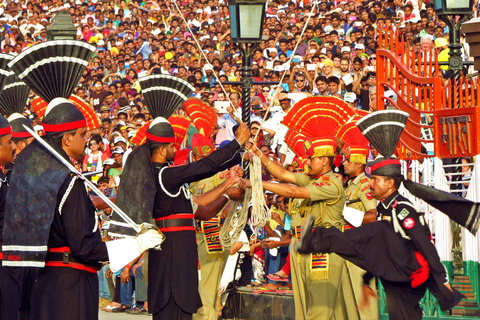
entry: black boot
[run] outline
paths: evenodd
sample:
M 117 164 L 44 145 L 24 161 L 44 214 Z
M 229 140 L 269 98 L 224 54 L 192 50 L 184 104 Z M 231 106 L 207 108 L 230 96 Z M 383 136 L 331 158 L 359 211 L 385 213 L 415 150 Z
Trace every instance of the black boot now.
M 315 231 L 313 227 L 314 225 L 315 219 L 311 216 L 310 215 L 306 217 L 302 225 L 301 230 L 301 235 L 300 240 L 297 245 L 297 252 L 301 254 L 313 253 L 314 251 L 314 247 L 313 243 L 315 240 Z

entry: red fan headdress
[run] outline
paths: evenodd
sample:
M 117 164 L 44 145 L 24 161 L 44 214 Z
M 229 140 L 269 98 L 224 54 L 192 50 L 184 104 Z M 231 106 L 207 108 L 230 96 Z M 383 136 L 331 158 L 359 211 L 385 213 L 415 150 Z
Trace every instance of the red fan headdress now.
M 181 165 L 188 164 L 188 157 L 190 153 L 190 150 L 188 149 L 183 149 L 181 150 L 180 150 L 175 153 L 174 164 L 175 165 Z
M 336 137 L 345 142 L 344 151 L 345 158 L 354 163 L 361 163 L 366 164 L 366 160 L 369 154 L 369 150 L 368 146 L 369 142 L 361 132 L 355 124 L 355 122 L 348 122 L 340 128 L 337 132 Z
M 152 120 L 151 120 L 147 122 L 134 134 L 136 135 L 132 138 L 131 142 L 139 146 L 144 143 L 145 143 L 146 139 L 146 132 L 149 127 Z
M 93 130 L 101 127 L 101 122 L 96 112 L 90 107 L 89 103 L 84 100 L 78 96 L 72 94 L 68 100 L 70 101 L 80 110 L 87 121 L 87 130 Z M 36 96 L 30 103 L 38 117 L 41 119 L 44 117 L 46 110 L 48 106 L 48 103 L 40 97 Z
M 334 135 L 336 131 L 356 114 L 354 110 L 345 102 L 339 98 L 326 96 L 319 97 L 311 97 L 300 100 L 288 111 L 282 122 L 286 126 L 308 137 L 326 136 L 330 136 Z
M 303 135 L 295 131 L 290 129 L 286 133 L 284 141 L 302 161 L 307 160 L 308 156 L 305 150 L 304 144 L 307 138 Z
M 305 146 L 308 156 L 313 157 L 334 156 L 336 145 L 336 141 L 333 137 L 340 127 L 356 115 L 355 111 L 342 100 L 335 97 L 322 96 L 320 97 L 311 97 L 303 99 L 296 103 L 288 112 L 285 116 L 282 122 L 285 126 L 302 134 L 308 138 L 305 142 Z
M 201 100 L 194 98 L 190 98 L 184 102 L 183 106 L 186 112 L 194 124 L 201 134 L 207 138 L 210 138 L 213 131 L 217 123 L 217 116 L 213 108 L 212 108 Z
M 188 128 L 191 122 L 191 120 L 186 117 L 178 115 L 172 115 L 172 116 L 168 118 L 168 120 L 172 126 L 175 134 L 175 146 L 177 150 L 180 150 L 181 146 L 182 143 L 188 130 Z

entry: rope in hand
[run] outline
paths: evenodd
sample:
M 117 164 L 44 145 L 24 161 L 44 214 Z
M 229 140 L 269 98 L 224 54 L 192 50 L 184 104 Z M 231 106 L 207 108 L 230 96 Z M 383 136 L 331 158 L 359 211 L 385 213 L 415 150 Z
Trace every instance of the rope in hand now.
M 228 247 L 234 245 L 238 239 L 248 220 L 249 204 L 251 198 L 252 204 L 251 221 L 252 225 L 259 228 L 263 228 L 271 219 L 271 215 L 264 198 L 262 183 L 261 164 L 260 157 L 253 155 L 250 164 L 251 180 L 252 188 L 246 188 L 244 196 L 243 203 L 239 201 L 233 201 L 226 219 L 219 234 L 220 241 L 222 245 Z
M 252 198 L 252 206 L 251 219 L 252 225 L 256 227 L 263 228 L 265 224 L 269 222 L 271 218 L 271 214 L 266 203 L 265 198 L 263 193 L 262 178 L 261 168 L 262 168 L 260 157 L 252 154 L 252 160 L 250 164 L 250 175 Z
M 251 195 L 251 191 L 248 187 L 245 191 L 244 199 L 242 203 L 239 201 L 233 201 L 226 219 L 220 231 L 219 236 L 220 241 L 223 247 L 230 247 L 234 245 L 237 241 L 239 237 L 245 226 L 248 219 L 248 215 L 249 203 Z

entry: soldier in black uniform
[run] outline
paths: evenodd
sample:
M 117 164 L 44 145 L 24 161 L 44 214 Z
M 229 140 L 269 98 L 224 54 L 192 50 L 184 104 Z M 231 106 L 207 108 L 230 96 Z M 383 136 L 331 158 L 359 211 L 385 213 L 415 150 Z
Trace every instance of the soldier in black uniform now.
M 5 118 L 0 116 L 0 242 L 3 241 L 3 230 L 6 198 L 9 185 L 5 171 L 5 167 L 13 162 L 16 149 L 11 132 L 11 127 L 9 123 Z M 18 271 L 7 267 L 0 267 L 0 319 L 17 319 L 20 304 L 19 297 L 21 293 L 21 287 L 19 283 L 19 279 L 20 277 Z M 4 255 L 3 250 L 0 253 L 0 259 L 3 259 Z
M 368 168 L 372 176 L 369 186 L 373 197 L 380 201 L 377 207 L 377 221 L 342 233 L 334 228 L 316 228 L 312 230 L 312 222 L 307 221 L 302 236 L 299 252 L 334 252 L 367 271 L 364 277 L 364 303 L 368 305 L 368 298 L 376 295 L 368 285 L 373 276 L 380 278 L 385 289 L 388 311 L 390 319 L 422 319 L 422 312 L 418 303 L 424 295 L 427 288 L 437 299 L 443 311 L 456 305 L 461 299 L 461 294 L 450 286 L 447 273 L 430 238 L 430 231 L 423 218 L 409 200 L 399 194 L 398 190 L 403 180 L 400 161 L 390 156 L 394 150 L 408 115 L 396 124 L 391 124 L 396 120 L 389 116 L 388 110 L 369 115 L 374 124 L 365 128 L 369 134 L 364 134 L 384 158 L 379 158 Z M 376 135 L 387 135 L 386 141 L 392 145 L 387 147 L 374 139 Z M 388 130 L 392 126 L 393 134 Z M 357 125 L 363 131 L 361 126 L 357 121 Z
M 94 205 L 81 178 L 71 172 L 47 150 L 36 141 L 29 145 L 18 155 L 11 179 L 12 184 L 7 197 L 7 207 L 4 232 L 4 266 L 25 267 L 41 267 L 34 289 L 30 319 L 69 319 L 90 320 L 98 318 L 98 272 L 101 261 L 109 261 L 112 250 L 109 245 L 102 242 L 98 227 Z M 86 120 L 80 111 L 70 102 L 63 98 L 57 98 L 50 102 L 43 120 L 47 143 L 67 160 L 77 159 L 83 155 L 86 139 Z M 136 244 L 137 253 L 160 244 L 162 239 L 158 232 L 151 230 L 129 241 Z
M 138 220 L 134 215 L 142 211 L 153 216 L 157 226 L 166 235 L 161 251 L 149 250 L 148 302 L 149 310 L 153 315 L 153 319 L 190 319 L 202 305 L 198 290 L 198 259 L 192 198 L 188 188 L 188 183 L 209 177 L 240 162 L 238 151 L 250 136 L 247 125 L 242 124 L 237 131 L 235 140 L 199 161 L 184 166 L 171 166 L 168 162 L 173 161 L 175 153 L 175 137 L 172 127 L 164 117 L 156 117 L 147 130 L 147 142 L 134 150 L 127 161 L 122 177 L 123 182 L 128 177 L 129 183 L 121 182 L 116 203 L 130 202 L 128 213 L 134 220 Z M 143 187 L 140 191 L 135 179 L 141 179 Z M 131 209 L 139 206 L 138 210 Z M 129 195 L 128 199 L 122 195 Z
M 5 275 L 10 275 L 7 298 L 11 301 L 5 304 L 6 308 L 0 307 L 0 310 L 9 309 L 8 316 L 1 319 L 18 319 L 22 320 L 26 318 L 30 309 L 31 295 L 36 278 L 38 274 L 38 268 L 23 268 L 1 267 Z M 7 119 L 11 127 L 11 134 L 15 147 L 15 156 L 19 154 L 24 148 L 34 140 L 33 136 L 23 127 L 26 126 L 33 130 L 31 123 L 23 115 L 16 113 L 9 114 L 2 109 L 2 114 L 9 115 Z M 14 163 L 14 161 L 6 166 L 4 171 L 7 183 L 1 187 L 7 189 Z M 3 231 L 1 236 L 3 236 Z

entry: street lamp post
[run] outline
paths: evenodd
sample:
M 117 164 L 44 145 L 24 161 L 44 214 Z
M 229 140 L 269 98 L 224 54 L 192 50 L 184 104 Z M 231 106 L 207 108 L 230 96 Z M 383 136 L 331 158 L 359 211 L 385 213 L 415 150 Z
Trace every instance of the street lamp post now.
M 435 0 L 435 10 L 440 20 L 444 21 L 449 28 L 449 58 L 448 66 L 452 73 L 451 78 L 458 80 L 460 77 L 460 73 L 464 65 L 461 52 L 462 46 L 460 43 L 460 30 L 462 23 L 466 21 L 472 14 L 473 0 Z
M 461 51 L 462 47 L 460 43 L 460 30 L 462 23 L 466 21 L 472 14 L 473 0 L 435 0 L 435 10 L 440 20 L 444 21 L 449 28 L 449 58 L 448 65 L 451 73 L 450 78 L 456 80 L 455 85 L 459 86 L 459 81 L 462 69 L 465 64 L 463 60 Z M 452 261 L 454 268 L 454 274 L 463 274 L 463 254 L 461 244 L 461 227 L 455 222 L 451 220 L 452 240 Z M 463 167 L 459 166 L 455 168 L 455 172 L 460 172 Z M 462 175 L 456 175 L 453 180 L 460 180 Z M 453 162 L 462 163 L 459 158 Z M 452 95 L 451 99 L 458 99 Z M 455 188 L 460 188 L 458 184 Z M 456 185 L 453 183 L 452 188 Z
M 236 43 L 242 54 L 241 82 L 242 94 L 242 122 L 250 124 L 250 117 L 251 113 L 250 108 L 250 92 L 253 84 L 252 71 L 250 60 L 254 46 L 262 41 L 262 27 L 265 15 L 265 8 L 266 0 L 228 0 L 229 13 L 230 17 L 231 38 L 232 42 Z

